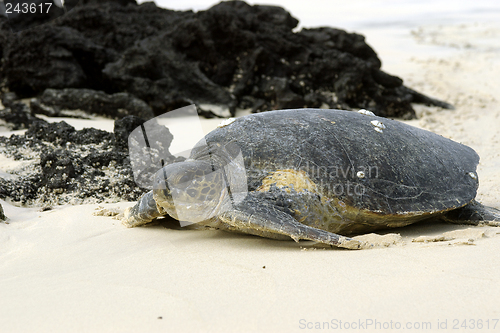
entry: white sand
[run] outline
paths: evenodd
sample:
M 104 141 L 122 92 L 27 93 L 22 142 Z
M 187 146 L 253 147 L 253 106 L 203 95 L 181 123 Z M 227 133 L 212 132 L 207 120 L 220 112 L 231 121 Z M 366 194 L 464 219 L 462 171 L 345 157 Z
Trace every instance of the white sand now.
M 436 331 L 439 323 L 448 327 L 439 331 L 466 331 L 461 324 L 467 319 L 467 326 L 482 320 L 483 330 L 492 331 L 495 319 L 499 319 L 500 279 L 500 228 L 459 226 L 443 224 L 419 224 L 396 230 L 390 235 L 367 235 L 359 237 L 374 245 L 374 249 L 354 251 L 310 247 L 310 243 L 283 242 L 221 232 L 171 230 L 158 226 L 128 229 L 112 218 L 93 215 L 98 205 L 65 206 L 41 213 L 35 208 L 20 208 L 1 201 L 10 224 L 0 223 L 0 332 L 280 332 L 309 331 L 308 327 L 336 323 L 363 324 L 361 331 L 373 331 L 376 324 L 366 327 L 366 323 L 378 321 L 381 326 L 424 328 L 429 322 L 426 332 Z M 493 51 L 500 32 L 500 27 L 467 25 L 440 29 L 429 27 L 401 39 L 408 47 L 404 52 L 398 49 L 395 40 L 384 43 L 385 47 L 372 43 L 383 59 L 385 69 L 403 77 L 408 85 L 420 91 L 454 103 L 457 107 L 455 111 L 418 107 L 421 118 L 410 123 L 436 132 L 473 147 L 481 157 L 478 173 L 481 180 L 478 197 L 482 202 L 500 208 L 500 104 L 498 100 L 500 64 Z M 391 65 L 384 55 L 396 53 L 398 61 Z M 123 209 L 133 203 L 103 205 Z M 456 320 L 460 320 L 459 330 L 452 330 Z M 485 43 L 473 44 L 479 36 Z M 487 319 L 491 329 L 486 330 Z

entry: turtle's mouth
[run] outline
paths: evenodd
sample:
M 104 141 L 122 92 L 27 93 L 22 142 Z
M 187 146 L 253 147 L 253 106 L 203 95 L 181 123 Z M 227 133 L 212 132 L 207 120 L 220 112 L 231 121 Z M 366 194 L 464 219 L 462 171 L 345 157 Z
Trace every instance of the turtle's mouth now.
M 224 188 L 216 192 L 220 193 L 209 197 L 203 196 L 193 197 L 188 194 L 188 190 L 184 189 L 175 189 L 175 188 L 170 191 L 166 190 L 159 190 L 155 191 L 155 200 L 158 206 L 165 210 L 169 215 L 178 220 L 183 222 L 196 223 L 204 221 L 214 217 L 223 212 L 231 208 L 227 189 Z
M 154 189 L 153 192 L 153 196 L 157 206 L 158 210 L 161 211 L 163 210 L 167 212 L 172 217 L 177 219 L 177 215 L 175 212 L 175 206 L 172 200 L 172 198 L 169 192 L 169 190 L 165 189 Z

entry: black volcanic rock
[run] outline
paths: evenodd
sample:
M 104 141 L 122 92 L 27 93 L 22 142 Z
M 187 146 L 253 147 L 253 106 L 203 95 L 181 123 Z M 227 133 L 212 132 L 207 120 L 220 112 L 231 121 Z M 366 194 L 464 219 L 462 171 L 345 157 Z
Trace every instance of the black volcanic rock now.
M 120 0 L 110 1 L 106 1 L 94 0 L 84 5 L 76 7 L 70 12 L 53 23 L 63 27 L 69 27 L 80 32 L 84 36 L 97 44 L 112 50 L 119 55 L 128 48 L 134 45 L 134 43 L 143 39 L 149 37 L 159 34 L 162 30 L 175 25 L 180 21 L 193 15 L 191 11 L 183 12 L 163 9 L 158 7 L 152 2 L 146 2 L 139 5 L 135 5 L 134 1 L 122 1 L 130 3 L 127 6 L 120 5 Z
M 251 108 L 255 112 L 276 109 L 310 107 L 351 109 L 366 108 L 381 116 L 411 118 L 415 116 L 411 103 L 421 103 L 446 107 L 451 106 L 418 93 L 404 86 L 402 79 L 381 71 L 381 61 L 362 35 L 326 27 L 293 31 L 299 22 L 283 8 L 259 5 L 251 6 L 241 1 L 222 2 L 205 11 L 174 11 L 157 8 L 152 1 L 138 5 L 133 1 L 84 1 L 67 14 L 42 26 L 15 34 L 8 34 L 0 22 L 3 57 L 1 75 L 4 79 L 4 87 L 22 97 L 40 94 L 48 88 L 84 88 L 104 91 L 108 94 L 127 92 L 146 102 L 156 115 L 194 102 L 201 110 L 217 113 L 226 110 L 233 112 L 237 108 Z
M 6 92 L 1 95 L 1 102 L 3 106 L 7 108 L 9 107 L 14 103 L 19 100 L 18 95 L 13 92 Z
M 71 110 L 81 110 L 91 114 L 102 115 L 113 118 L 121 118 L 128 115 L 133 115 L 147 120 L 155 116 L 152 109 L 143 101 L 127 93 L 123 93 L 107 94 L 101 91 L 97 91 L 89 89 L 82 89 L 68 88 L 59 90 L 55 89 L 46 89 L 39 98 L 31 101 L 32 109 L 34 104 L 37 109 L 35 112 L 49 115 L 59 115 L 60 109 Z
M 130 134 L 134 129 L 143 124 L 145 120 L 135 116 L 127 116 L 115 121 L 114 125 L 114 129 L 115 143 L 118 146 L 126 149 L 128 146 L 128 138 Z
M 4 63 L 2 68 L 3 74 L 6 78 L 6 85 L 10 91 L 14 91 L 21 97 L 27 97 L 41 93 L 47 88 L 84 88 L 98 89 L 103 86 L 102 75 L 101 71 L 105 64 L 118 56 L 110 49 L 96 44 L 76 30 L 68 27 L 59 27 L 46 24 L 36 28 L 36 30 L 25 30 L 13 35 L 4 53 Z
M 29 127 L 33 124 L 39 122 L 43 123 L 45 121 L 32 115 L 29 106 L 23 103 L 19 102 L 12 102 L 8 103 L 9 107 L 0 111 L 0 119 L 4 120 L 7 124 L 10 127 L 14 130 L 25 129 Z
M 37 122 L 32 125 L 25 134 L 26 137 L 32 138 L 40 141 L 49 142 L 61 146 L 65 145 L 68 143 L 83 145 L 98 144 L 104 142 L 113 142 L 113 134 L 108 132 L 93 128 L 85 128 L 78 131 L 72 126 L 63 121 L 57 123 Z
M 58 149 L 56 150 L 42 153 L 40 159 L 40 163 L 42 170 L 42 186 L 44 185 L 51 189 L 59 189 L 74 190 L 74 184 L 71 184 L 68 188 L 68 180 L 75 178 L 83 173 L 83 169 L 74 158 L 69 151 L 62 149 Z
M 136 200 L 145 191 L 135 184 L 129 159 L 127 147 L 116 143 L 114 134 L 94 128 L 87 128 L 79 130 L 64 122 L 54 123 L 34 122 L 23 135 L 12 135 L 8 138 L 0 136 L 0 149 L 3 155 L 13 159 L 25 161 L 24 166 L 5 179 L 0 176 L 0 198 L 6 198 L 26 204 L 42 206 L 66 203 L 84 203 L 120 200 Z
M 168 37 L 164 39 L 158 38 L 141 41 L 138 45 L 127 50 L 121 59 L 114 63 L 108 64 L 103 72 L 114 85 L 115 89 L 127 91 L 148 102 L 157 115 L 179 107 L 195 103 L 205 109 L 207 104 L 220 105 L 228 109 L 234 109 L 238 102 L 228 89 L 213 82 L 201 71 L 197 63 L 186 60 L 184 55 L 173 50 Z

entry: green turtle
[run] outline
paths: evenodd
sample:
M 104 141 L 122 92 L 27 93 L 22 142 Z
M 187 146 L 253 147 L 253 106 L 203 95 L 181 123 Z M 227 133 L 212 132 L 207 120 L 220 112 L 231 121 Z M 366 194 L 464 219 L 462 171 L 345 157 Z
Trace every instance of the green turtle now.
M 272 111 L 245 116 L 227 121 L 207 135 L 204 140 L 194 147 L 189 158 L 184 161 L 164 166 L 156 175 L 154 189 L 143 196 L 136 205 L 125 211 L 123 222 L 128 227 L 143 225 L 165 215 L 204 227 L 251 234 L 276 239 L 310 240 L 345 248 L 358 248 L 360 244 L 349 236 L 386 228 L 399 227 L 427 219 L 438 219 L 456 223 L 497 225 L 500 220 L 500 211 L 480 204 L 475 199 L 478 183 L 476 167 L 480 158 L 472 148 L 435 134 L 397 121 L 379 117 L 367 110 L 353 111 L 314 109 L 297 109 Z

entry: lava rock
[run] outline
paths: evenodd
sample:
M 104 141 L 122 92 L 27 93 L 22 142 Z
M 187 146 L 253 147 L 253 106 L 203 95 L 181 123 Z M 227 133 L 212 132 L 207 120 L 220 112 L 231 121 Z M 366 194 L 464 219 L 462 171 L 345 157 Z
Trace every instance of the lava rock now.
M 99 143 L 107 142 L 114 145 L 114 137 L 112 133 L 94 128 L 84 128 L 84 129 L 73 132 L 70 138 L 71 142 L 75 144 L 82 145 L 101 144 Z
M 152 109 L 143 101 L 127 93 L 107 94 L 101 91 L 97 91 L 89 89 L 80 89 L 68 88 L 59 90 L 53 89 L 46 89 L 40 97 L 32 100 L 32 108 L 36 111 L 53 116 L 61 115 L 61 110 L 81 110 L 90 114 L 107 116 L 113 118 L 121 118 L 128 115 L 133 115 L 147 120 L 154 117 Z
M 85 145 L 98 144 L 104 142 L 111 142 L 114 138 L 113 134 L 105 131 L 93 128 L 85 128 L 78 131 L 72 126 L 63 121 L 55 123 L 39 122 L 34 123 L 26 132 L 24 136 L 58 145 L 65 145 L 68 143 L 72 143 L 80 145 Z
M 0 136 L 0 149 L 3 155 L 16 160 L 24 160 L 23 166 L 7 177 L 0 177 L 0 199 L 9 198 L 14 201 L 33 206 L 43 206 L 68 203 L 83 203 L 106 202 L 121 200 L 137 200 L 145 191 L 134 182 L 134 178 L 127 149 L 115 143 L 115 134 L 92 128 L 78 130 L 64 122 L 55 123 L 35 122 L 30 127 L 23 135 L 12 135 L 8 138 Z
M 114 133 L 115 143 L 119 148 L 127 149 L 128 145 L 128 138 L 131 132 L 136 128 L 144 123 L 145 121 L 144 119 L 134 116 L 127 116 L 123 118 L 115 121 L 114 126 Z
M 1 97 L 1 101 L 2 105 L 6 108 L 11 106 L 11 104 L 15 102 L 19 99 L 16 93 L 12 92 L 4 92 Z
M 102 78 L 102 70 L 106 63 L 118 57 L 112 50 L 96 44 L 73 28 L 54 26 L 50 24 L 45 24 L 34 30 L 24 30 L 16 34 L 12 34 L 7 44 L 4 48 L 4 54 L 2 72 L 6 79 L 6 86 L 21 97 L 30 97 L 43 92 L 46 88 L 65 88 L 69 87 L 99 89 L 105 85 Z
M 4 40 L 2 73 L 7 88 L 22 97 L 40 94 L 47 88 L 81 88 L 101 90 L 108 94 L 127 92 L 146 102 L 156 115 L 193 103 L 208 114 L 226 115 L 238 108 L 250 107 L 254 112 L 276 109 L 311 107 L 350 109 L 366 108 L 381 116 L 409 118 L 416 117 L 411 103 L 421 103 L 448 108 L 453 108 L 449 104 L 427 97 L 404 86 L 402 80 L 381 70 L 381 61 L 362 35 L 328 27 L 294 30 L 299 22 L 284 9 L 273 6 L 249 5 L 242 1 L 222 2 L 205 11 L 175 11 L 158 8 L 152 1 L 137 6 L 134 1 L 118 0 L 105 2 L 88 0 L 81 3 L 67 14 L 36 29 L 14 35 L 5 33 L 0 19 L 0 40 Z
M 75 178 L 83 173 L 83 167 L 77 163 L 77 159 L 75 160 L 73 155 L 69 151 L 62 149 L 59 149 L 42 154 L 40 158 L 40 163 L 42 170 L 42 185 L 46 185 L 50 189 L 72 190 L 73 186 L 68 181 L 68 179 Z
M 60 145 L 71 141 L 72 136 L 75 131 L 75 128 L 63 121 L 56 123 L 36 123 L 31 126 L 25 134 L 25 136 L 34 138 L 39 140 L 48 142 Z
M 10 127 L 14 130 L 25 129 L 31 125 L 35 123 L 44 123 L 45 121 L 35 116 L 31 115 L 31 111 L 29 107 L 25 104 L 20 102 L 8 102 L 10 107 L 0 110 L 0 119 L 4 120 L 7 124 Z
M 87 1 L 84 0 L 81 5 L 76 7 L 70 12 L 53 23 L 55 25 L 62 27 L 69 27 L 76 30 L 86 38 L 90 39 L 94 43 L 111 50 L 118 55 L 139 41 L 158 34 L 163 30 L 176 25 L 180 21 L 192 17 L 193 11 L 185 11 L 187 12 L 169 10 L 157 7 L 153 1 L 145 2 L 139 5 L 135 5 L 134 1 L 118 0 L 99 1 L 101 0 Z M 128 3 L 126 6 L 119 2 Z
M 59 107 L 57 106 L 53 106 L 55 107 L 45 105 L 40 102 L 38 98 L 34 98 L 30 99 L 30 107 L 33 113 L 36 114 L 40 114 L 52 117 L 62 116 L 62 114 Z

